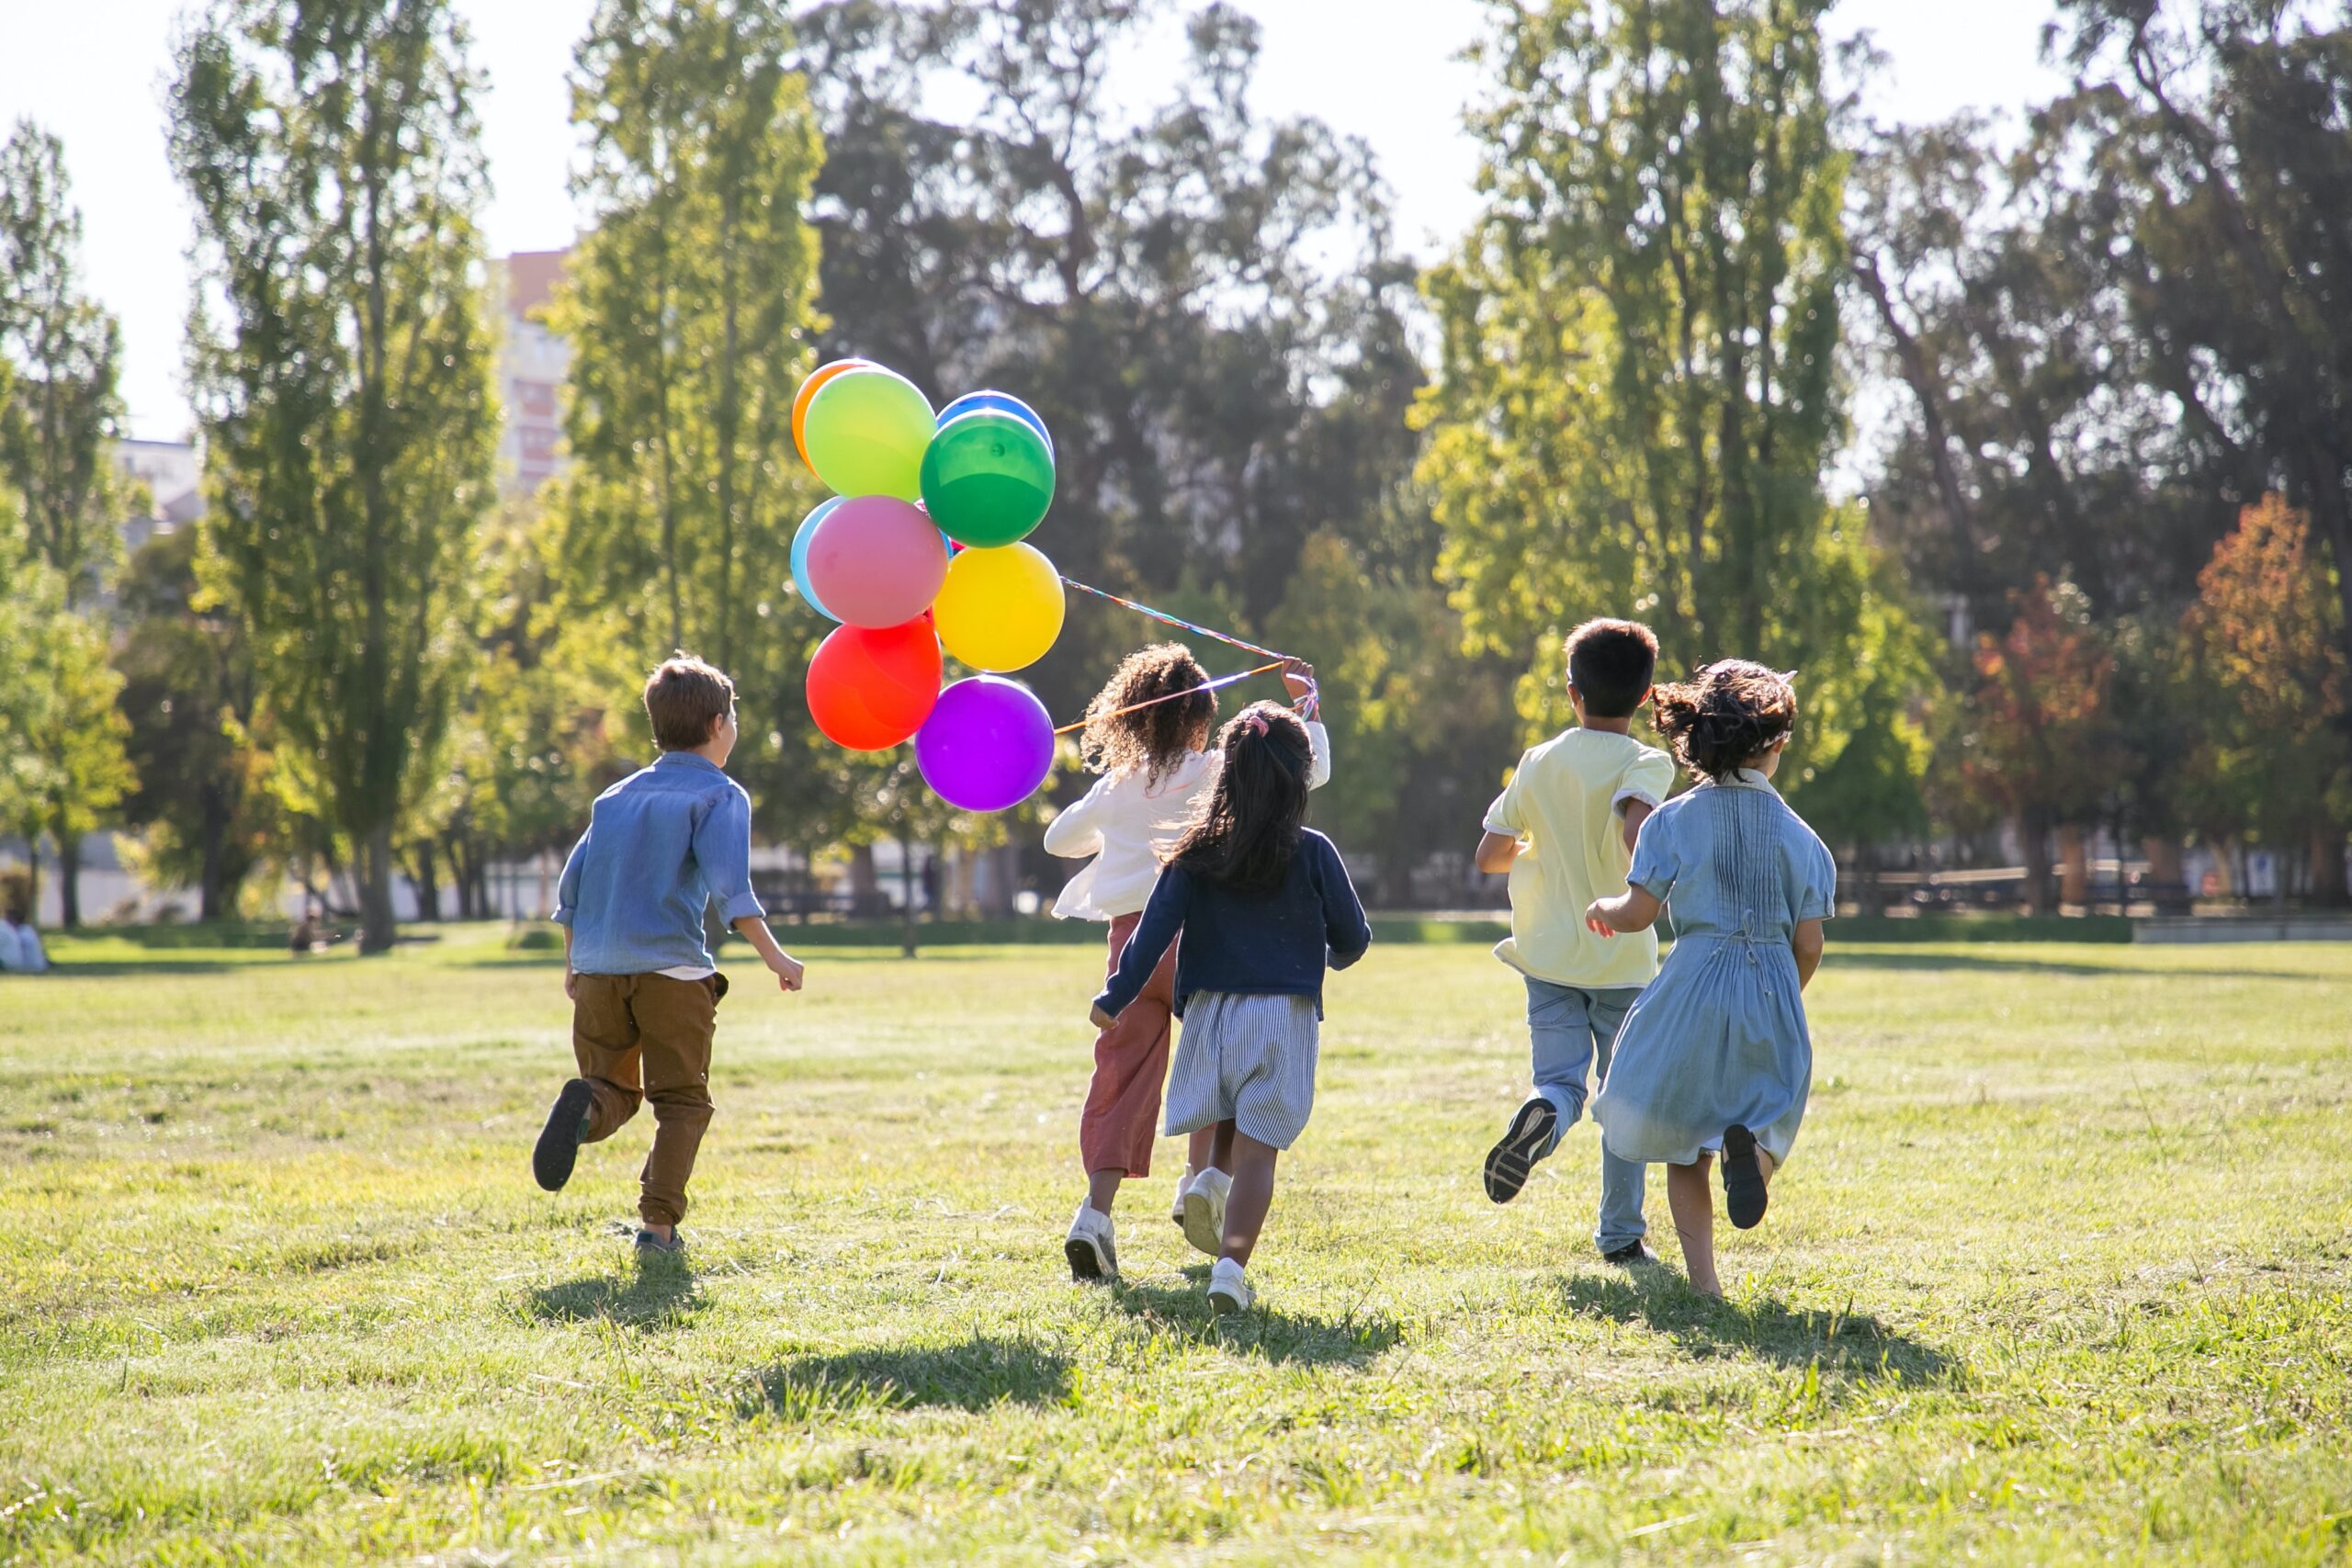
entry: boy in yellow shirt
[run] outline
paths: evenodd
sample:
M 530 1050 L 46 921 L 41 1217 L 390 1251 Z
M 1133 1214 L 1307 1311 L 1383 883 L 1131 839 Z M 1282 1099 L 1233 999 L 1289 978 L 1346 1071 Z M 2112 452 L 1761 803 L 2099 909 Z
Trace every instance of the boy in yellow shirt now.
M 1588 931 L 1582 916 L 1592 899 L 1623 894 L 1639 827 L 1671 790 L 1675 768 L 1668 754 L 1630 739 L 1630 720 L 1650 695 L 1657 650 L 1655 634 L 1639 623 L 1598 618 L 1577 627 L 1566 640 L 1569 695 L 1578 726 L 1527 751 L 1487 816 L 1476 862 L 1483 873 L 1509 872 L 1513 933 L 1495 949 L 1498 957 L 1521 973 L 1527 989 L 1534 1091 L 1486 1158 L 1482 1179 L 1490 1200 L 1507 1203 L 1522 1190 L 1532 1165 L 1549 1156 L 1583 1111 L 1594 1069 L 1605 1079 L 1617 1031 L 1630 1005 L 1659 968 L 1655 931 L 1607 942 Z M 1609 1262 L 1645 1262 L 1644 1167 L 1604 1151 L 1597 1244 Z

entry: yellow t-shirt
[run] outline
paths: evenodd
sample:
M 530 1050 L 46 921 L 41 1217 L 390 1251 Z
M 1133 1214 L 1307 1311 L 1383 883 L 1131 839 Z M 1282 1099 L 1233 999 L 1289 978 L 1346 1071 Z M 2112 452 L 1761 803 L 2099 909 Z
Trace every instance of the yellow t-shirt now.
M 1528 976 L 1557 984 L 1599 988 L 1642 987 L 1657 975 L 1657 942 L 1654 931 L 1603 939 L 1584 928 L 1583 915 L 1591 900 L 1625 892 L 1631 858 L 1623 841 L 1621 810 L 1624 802 L 1637 799 L 1656 808 L 1673 786 L 1674 766 L 1668 754 L 1616 733 L 1574 728 L 1528 750 L 1484 820 L 1487 830 L 1519 837 L 1523 847 L 1509 875 L 1513 934 L 1497 946 L 1496 956 Z

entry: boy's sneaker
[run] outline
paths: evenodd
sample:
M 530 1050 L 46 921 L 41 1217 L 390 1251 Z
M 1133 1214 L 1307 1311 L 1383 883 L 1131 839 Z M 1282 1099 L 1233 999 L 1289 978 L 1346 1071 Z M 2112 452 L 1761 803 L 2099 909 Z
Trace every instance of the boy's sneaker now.
M 634 1238 L 635 1250 L 641 1260 L 683 1256 L 688 1248 L 683 1235 L 673 1225 L 670 1235 L 666 1238 L 650 1228 L 639 1228 Z
M 1558 1122 L 1558 1111 L 1546 1097 L 1538 1095 L 1528 1100 L 1517 1111 L 1500 1141 L 1487 1153 L 1482 1172 L 1486 1194 L 1498 1204 L 1510 1201 L 1522 1190 L 1533 1166 L 1543 1157 L 1546 1144 L 1552 1143 Z
M 1212 1167 L 1198 1173 L 1182 1193 L 1182 1226 L 1188 1242 L 1194 1249 L 1214 1258 L 1222 1251 L 1225 1214 L 1232 1180 L 1228 1174 Z
M 1109 1281 L 1117 1279 L 1114 1232 L 1111 1217 L 1082 1202 L 1076 1213 L 1066 1239 L 1065 1249 L 1074 1281 Z
M 1638 1238 L 1617 1248 L 1601 1253 L 1603 1261 L 1615 1266 L 1628 1268 L 1656 1265 L 1659 1262 L 1658 1256 Z
M 1181 1229 L 1184 1226 L 1184 1201 L 1186 1191 L 1198 1173 L 1189 1163 L 1182 1169 L 1173 1193 L 1170 1216 L 1171 1223 Z
M 1243 1267 L 1233 1259 L 1220 1257 L 1212 1268 L 1207 1292 L 1208 1302 L 1213 1314 L 1219 1316 L 1249 1311 L 1254 1301 L 1254 1292 L 1248 1281 Z
M 575 1078 L 566 1082 L 552 1107 L 533 1154 L 533 1171 L 537 1183 L 548 1191 L 562 1190 L 574 1168 L 578 1151 L 593 1113 L 594 1100 L 592 1088 L 585 1079 Z

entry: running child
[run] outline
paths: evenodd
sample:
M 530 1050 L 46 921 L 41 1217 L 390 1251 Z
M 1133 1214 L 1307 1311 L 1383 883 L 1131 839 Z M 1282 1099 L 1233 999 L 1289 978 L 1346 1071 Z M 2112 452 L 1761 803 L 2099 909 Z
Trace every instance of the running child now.
M 1660 973 L 1625 1016 L 1613 1065 L 1593 1106 L 1609 1152 L 1628 1159 L 1668 1164 L 1668 1196 L 1693 1288 L 1721 1296 L 1713 1255 L 1710 1160 L 1722 1156 L 1727 1213 L 1736 1228 L 1752 1228 L 1766 1215 L 1770 1179 L 1787 1158 L 1806 1106 L 1813 1056 L 1802 992 L 1821 962 L 1825 921 L 1834 910 L 1835 866 L 1831 853 L 1771 785 L 1798 709 L 1789 677 L 1747 660 L 1725 660 L 1702 669 L 1694 682 L 1658 688 L 1657 725 L 1700 784 L 1650 816 L 1639 836 L 1626 893 L 1592 902 L 1586 918 L 1596 935 L 1646 932 L 1670 902 L 1677 941 Z
M 1665 753 L 1631 739 L 1630 721 L 1650 696 L 1658 645 L 1647 626 L 1599 618 L 1574 628 L 1564 644 L 1569 695 L 1577 726 L 1527 751 L 1486 818 L 1476 863 L 1483 873 L 1509 872 L 1513 933 L 1494 950 L 1525 982 L 1533 1090 L 1485 1158 L 1482 1174 L 1487 1195 L 1498 1203 L 1517 1198 L 1535 1164 L 1549 1156 L 1582 1114 L 1594 1078 L 1605 1078 L 1626 1010 L 1658 970 L 1657 938 L 1645 930 L 1636 941 L 1606 942 L 1587 931 L 1584 912 L 1595 897 L 1623 891 L 1636 835 L 1672 787 L 1674 764 Z M 1644 1168 L 1602 1148 L 1597 1245 L 1606 1260 L 1623 1266 L 1653 1260 L 1644 1243 Z
M 1222 764 L 1206 807 L 1176 846 L 1091 1018 L 1106 1032 L 1136 1003 L 1181 932 L 1171 1010 L 1185 1021 L 1169 1086 L 1166 1131 L 1173 1136 L 1213 1128 L 1212 1168 L 1230 1174 L 1229 1191 L 1207 1292 L 1217 1314 L 1244 1311 L 1254 1298 L 1245 1272 L 1271 1203 L 1277 1156 L 1305 1130 L 1313 1101 L 1325 970 L 1350 966 L 1366 952 L 1372 934 L 1340 854 L 1328 838 L 1303 826 L 1313 756 L 1306 726 L 1286 708 L 1261 701 L 1242 711 L 1221 733 Z
M 1057 918 L 1103 920 L 1110 924 L 1107 972 L 1114 969 L 1151 892 L 1161 863 L 1214 790 L 1222 757 L 1208 747 L 1217 705 L 1205 671 L 1184 647 L 1170 643 L 1146 648 L 1126 658 L 1090 705 L 1081 746 L 1086 764 L 1102 776 L 1086 795 L 1059 814 L 1044 835 L 1045 849 L 1065 858 L 1094 857 L 1068 884 L 1052 911 Z M 1065 1247 L 1075 1279 L 1108 1279 L 1118 1271 L 1111 1209 L 1123 1179 L 1148 1176 L 1168 1066 L 1175 961 L 1171 952 L 1114 1027 L 1101 1030 L 1078 1136 L 1090 1190 L 1071 1223 Z M 1171 1205 L 1170 1218 L 1212 1257 L 1217 1252 L 1229 1170 L 1212 1162 L 1209 1134 L 1195 1135 Z M 1305 726 L 1315 754 L 1307 786 L 1319 786 L 1329 774 L 1328 739 L 1319 722 Z M 1293 660 L 1283 676 L 1295 703 L 1315 691 L 1312 666 Z M 1186 1203 L 1197 1186 L 1200 1221 L 1186 1226 Z
M 662 664 L 647 682 L 642 697 L 661 757 L 601 795 L 561 874 L 554 919 L 565 929 L 566 994 L 574 1003 L 573 1044 L 580 1075 L 562 1087 L 533 1153 L 535 1179 L 548 1191 L 562 1190 L 574 1169 L 579 1146 L 610 1137 L 650 1100 L 657 1127 L 640 1176 L 639 1255 L 682 1253 L 684 1244 L 676 1228 L 686 1209 L 685 1187 L 713 1108 L 707 1087 L 717 1007 L 729 987 L 706 942 L 706 908 L 716 902 L 724 919 L 750 941 L 786 993 L 801 989 L 804 968 L 778 946 L 749 882 L 750 807 L 746 792 L 722 771 L 738 736 L 734 685 L 727 675 L 697 660 L 680 656 Z

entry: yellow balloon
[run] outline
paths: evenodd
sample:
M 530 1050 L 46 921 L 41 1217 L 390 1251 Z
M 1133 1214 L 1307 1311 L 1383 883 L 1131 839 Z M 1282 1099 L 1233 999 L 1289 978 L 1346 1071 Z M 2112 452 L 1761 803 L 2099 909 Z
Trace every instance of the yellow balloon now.
M 1065 617 L 1065 592 L 1056 569 L 1040 551 L 1023 543 L 991 548 L 965 548 L 955 557 L 933 608 L 940 641 L 946 651 L 968 666 L 992 673 L 1022 669 L 1042 657 L 1057 640 Z

